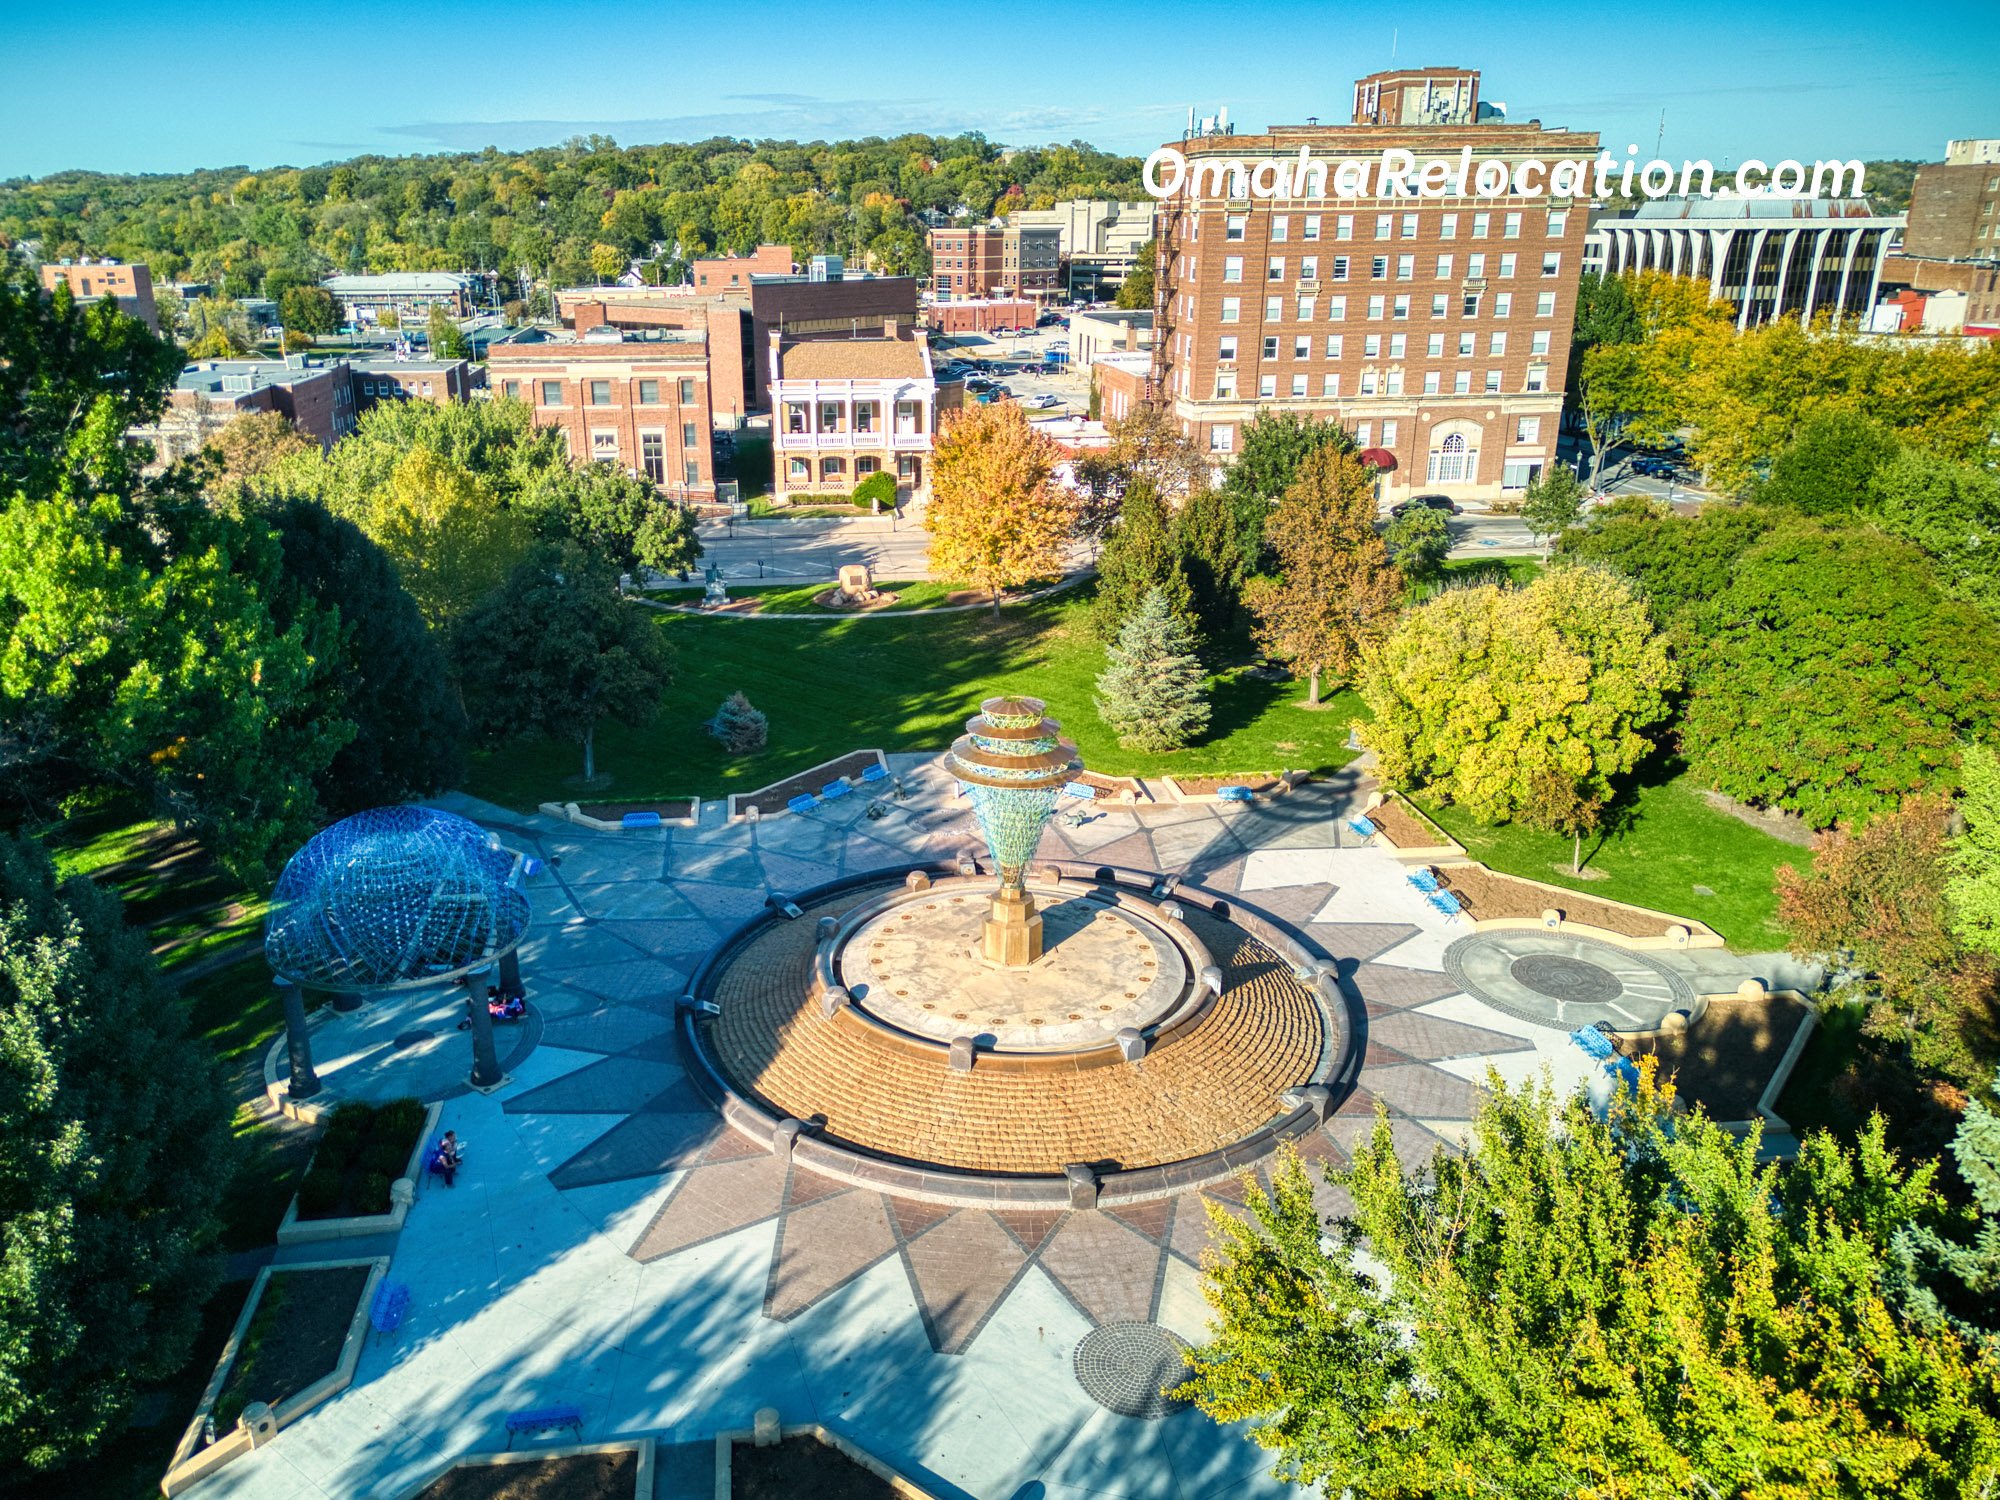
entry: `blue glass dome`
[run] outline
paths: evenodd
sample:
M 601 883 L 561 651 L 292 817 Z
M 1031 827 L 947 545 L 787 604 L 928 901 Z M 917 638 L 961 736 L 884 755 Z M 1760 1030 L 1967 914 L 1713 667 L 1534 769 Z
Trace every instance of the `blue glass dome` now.
M 452 814 L 415 806 L 391 806 L 358 813 L 320 832 L 292 856 L 277 882 L 265 938 L 265 954 L 274 973 L 303 987 L 338 992 L 382 991 L 446 980 L 488 963 L 517 945 L 530 919 L 527 899 L 511 883 L 515 858 L 478 825 Z

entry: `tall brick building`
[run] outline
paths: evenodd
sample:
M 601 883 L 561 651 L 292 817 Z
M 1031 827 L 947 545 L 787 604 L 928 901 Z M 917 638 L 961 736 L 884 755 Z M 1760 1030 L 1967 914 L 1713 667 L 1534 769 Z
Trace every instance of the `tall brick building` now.
M 713 502 L 716 495 L 706 330 L 656 330 L 640 335 L 602 326 L 583 336 L 534 344 L 494 345 L 489 352 L 489 383 L 498 395 L 528 402 L 537 425 L 561 428 L 573 460 L 605 462 L 650 477 L 667 496 L 689 503 Z
M 1055 296 L 1060 287 L 1061 229 L 1054 225 L 1008 225 L 937 228 L 930 231 L 929 242 L 932 258 L 932 290 L 938 299 L 988 298 L 1003 294 L 1044 301 Z
M 1900 257 L 1893 271 L 1920 291 L 1965 293 L 1964 330 L 1969 333 L 2000 334 L 2000 141 L 1951 141 L 1944 162 L 1922 165 L 1915 177 Z
M 1191 167 L 1183 194 L 1162 204 L 1156 377 L 1186 433 L 1221 459 L 1235 451 L 1241 427 L 1260 410 L 1287 410 L 1338 420 L 1382 460 L 1385 499 L 1421 490 L 1482 499 L 1519 491 L 1554 460 L 1586 228 L 1588 198 L 1514 195 L 1513 169 L 1520 161 L 1593 159 L 1598 135 L 1501 121 L 1478 103 L 1478 73 L 1458 68 L 1379 74 L 1356 85 L 1354 125 L 1272 127 L 1260 135 L 1206 135 L 1172 143 Z M 1331 169 L 1343 159 L 1376 160 L 1393 148 L 1414 152 L 1419 161 L 1471 162 L 1461 197 L 1374 196 L 1381 184 L 1371 172 L 1362 196 L 1341 197 Z M 1325 183 L 1283 177 L 1280 189 L 1304 187 L 1297 197 L 1232 196 L 1258 180 L 1258 162 L 1296 164 L 1302 147 L 1330 169 Z M 1478 196 L 1474 187 L 1482 163 L 1504 164 L 1506 196 Z M 1246 175 L 1200 170 L 1203 162 L 1243 161 Z

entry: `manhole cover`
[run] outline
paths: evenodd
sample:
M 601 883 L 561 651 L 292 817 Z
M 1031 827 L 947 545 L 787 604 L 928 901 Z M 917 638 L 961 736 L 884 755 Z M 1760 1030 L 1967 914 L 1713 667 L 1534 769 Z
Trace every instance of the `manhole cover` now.
M 1508 970 L 1515 981 L 1539 994 L 1567 1003 L 1603 1005 L 1618 1000 L 1625 987 L 1618 977 L 1595 963 L 1560 955 L 1532 954 L 1515 959 Z
M 411 1047 L 431 1039 L 435 1033 L 429 1030 L 416 1030 L 397 1035 L 391 1043 L 393 1048 L 399 1050 Z
M 1144 1420 L 1158 1420 L 1181 1403 L 1163 1394 L 1163 1388 L 1180 1384 L 1189 1373 L 1182 1355 L 1187 1346 L 1182 1339 L 1152 1323 L 1118 1322 L 1094 1329 L 1077 1346 L 1073 1363 L 1076 1378 L 1083 1390 L 1102 1406 L 1117 1413 Z

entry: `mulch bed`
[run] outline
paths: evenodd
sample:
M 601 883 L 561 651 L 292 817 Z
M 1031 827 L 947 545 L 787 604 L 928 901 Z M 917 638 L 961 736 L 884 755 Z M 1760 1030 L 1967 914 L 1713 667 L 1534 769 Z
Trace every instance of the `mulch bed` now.
M 822 787 L 839 777 L 857 778 L 862 772 L 878 763 L 875 752 L 856 751 L 824 766 L 737 798 L 735 805 L 738 812 L 754 805 L 761 815 L 784 810 L 791 797 L 804 793 L 817 794 Z
M 1691 1104 L 1700 1104 L 1710 1118 L 1721 1122 L 1753 1119 L 1758 1100 L 1806 1016 L 1807 1006 L 1789 997 L 1766 996 L 1753 999 L 1734 997 L 1712 999 L 1702 1019 L 1681 1036 L 1663 1034 L 1642 1038 L 1627 1049 L 1630 1056 L 1658 1055 L 1661 1078 L 1674 1078 L 1677 1094 Z
M 1137 789 L 1130 779 L 1109 777 L 1096 773 L 1085 771 L 1075 778 L 1076 782 L 1089 787 L 1094 793 L 1094 800 L 1115 799 L 1127 793 L 1135 793 Z
M 488 1464 L 453 1468 L 421 1491 L 421 1500 L 633 1500 L 637 1479 L 638 1453 L 630 1451 L 562 1456 L 531 1462 Z
M 693 814 L 693 798 L 679 798 L 650 801 L 622 802 L 586 802 L 577 804 L 583 815 L 604 821 L 617 822 L 630 812 L 657 812 L 663 820 L 685 820 Z
M 1269 773 L 1247 773 L 1237 776 L 1191 777 L 1175 776 L 1173 780 L 1184 796 L 1214 796 L 1224 786 L 1245 786 L 1259 795 L 1267 795 L 1283 789 L 1284 783 L 1280 775 Z
M 364 1266 L 282 1271 L 271 1276 L 215 1406 L 217 1430 L 228 1431 L 245 1405 L 255 1400 L 274 1405 L 334 1372 L 371 1268 Z
M 1452 842 L 1449 838 L 1398 799 L 1389 799 L 1363 814 L 1394 846 L 1402 849 L 1447 847 Z
M 1478 866 L 1451 866 L 1438 869 L 1438 876 L 1476 920 L 1516 917 L 1537 918 L 1549 907 L 1562 911 L 1566 921 L 1598 927 L 1629 937 L 1663 936 L 1671 923 L 1561 889 L 1542 887 L 1494 873 Z
M 853 1462 L 844 1454 L 810 1436 L 796 1436 L 767 1449 L 738 1444 L 731 1452 L 731 1493 L 735 1500 L 868 1500 L 893 1500 L 897 1492 L 886 1480 Z

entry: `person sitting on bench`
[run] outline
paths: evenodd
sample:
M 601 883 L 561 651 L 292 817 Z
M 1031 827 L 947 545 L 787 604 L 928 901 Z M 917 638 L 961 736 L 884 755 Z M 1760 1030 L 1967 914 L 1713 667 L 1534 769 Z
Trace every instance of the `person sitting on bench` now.
M 519 1020 L 525 1008 L 524 996 L 518 991 L 503 995 L 496 989 L 489 988 L 487 1007 L 491 1017 L 498 1020 Z

